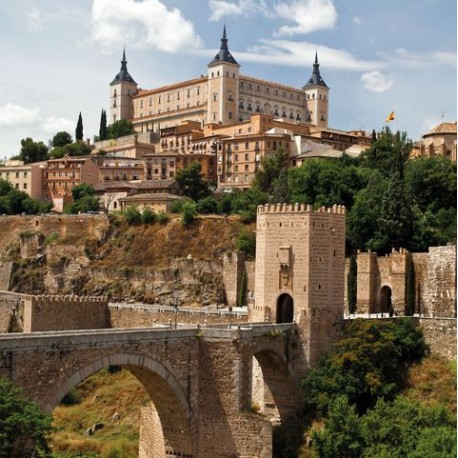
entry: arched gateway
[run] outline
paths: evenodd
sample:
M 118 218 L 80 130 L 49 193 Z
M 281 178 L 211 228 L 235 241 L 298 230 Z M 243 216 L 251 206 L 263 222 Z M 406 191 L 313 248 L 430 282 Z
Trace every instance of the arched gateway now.
M 293 322 L 294 316 L 294 304 L 293 299 L 288 293 L 284 293 L 279 296 L 277 300 L 276 317 L 276 323 L 289 323 Z

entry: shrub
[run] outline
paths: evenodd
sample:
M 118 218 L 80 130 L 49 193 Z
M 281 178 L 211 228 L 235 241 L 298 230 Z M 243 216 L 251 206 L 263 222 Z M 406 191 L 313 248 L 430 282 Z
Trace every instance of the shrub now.
M 166 224 L 169 220 L 169 215 L 165 212 L 162 211 L 158 213 L 156 217 L 156 221 L 161 224 Z
M 147 207 L 143 210 L 142 217 L 142 222 L 145 224 L 150 224 L 155 222 L 156 218 L 156 214 L 148 207 Z
M 134 206 L 128 206 L 125 212 L 125 216 L 127 221 L 129 225 L 133 225 L 140 224 L 142 221 L 142 217 L 140 211 Z
M 190 202 L 191 201 L 186 201 L 183 206 L 182 213 L 182 223 L 185 227 L 190 225 L 194 220 L 196 215 L 197 215 L 196 206 L 195 204 Z
M 67 406 L 79 404 L 81 401 L 81 397 L 76 387 L 74 387 L 63 397 L 60 403 Z

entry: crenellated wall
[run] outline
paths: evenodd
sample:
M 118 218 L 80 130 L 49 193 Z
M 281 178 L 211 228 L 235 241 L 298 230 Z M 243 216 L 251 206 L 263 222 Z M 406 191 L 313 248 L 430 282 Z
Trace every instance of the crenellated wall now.
M 412 261 L 414 279 L 415 313 L 425 316 L 434 317 L 456 317 L 456 246 L 430 247 L 428 253 L 410 253 L 404 248 L 379 258 L 375 252 L 358 252 L 357 259 L 357 313 L 371 313 L 390 312 L 387 297 L 387 292 L 390 296 L 389 301 L 392 307 L 392 313 L 402 315 L 406 314 L 408 265 Z
M 108 301 L 106 297 L 79 296 L 31 296 L 25 298 L 24 305 L 24 332 L 56 331 L 63 330 L 86 329 L 101 329 L 110 327 L 108 308 Z

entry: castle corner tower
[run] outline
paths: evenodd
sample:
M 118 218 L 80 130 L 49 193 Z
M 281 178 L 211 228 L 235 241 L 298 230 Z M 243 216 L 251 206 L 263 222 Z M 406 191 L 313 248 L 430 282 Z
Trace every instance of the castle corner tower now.
M 220 49 L 214 58 L 208 65 L 208 100 L 207 123 L 217 123 L 226 124 L 238 121 L 239 87 L 239 70 L 240 66 L 229 51 L 226 30 L 226 26 L 224 26 Z
M 307 121 L 321 128 L 327 128 L 328 126 L 329 87 L 326 84 L 320 74 L 318 56 L 316 53 L 311 76 L 303 88 L 306 96 L 306 102 L 308 115 L 307 116 Z
M 110 117 L 107 123 L 111 124 L 122 119 L 131 119 L 133 116 L 132 97 L 136 95 L 138 91 L 137 84 L 127 70 L 127 62 L 125 53 L 125 49 L 123 52 L 123 57 L 121 61 L 121 69 L 110 84 Z

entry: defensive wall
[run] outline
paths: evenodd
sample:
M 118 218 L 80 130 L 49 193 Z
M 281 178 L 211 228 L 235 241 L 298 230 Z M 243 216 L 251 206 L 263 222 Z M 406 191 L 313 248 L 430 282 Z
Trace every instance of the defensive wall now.
M 456 318 L 456 245 L 437 247 L 430 247 L 427 253 L 411 253 L 404 249 L 394 250 L 389 255 L 379 256 L 372 252 L 358 252 L 357 259 L 357 313 L 370 313 L 389 312 L 391 306 L 393 314 L 402 315 L 406 314 L 409 268 L 410 262 L 412 267 L 410 275 L 413 275 L 411 294 L 414 296 L 414 313 L 429 317 L 437 317 Z

